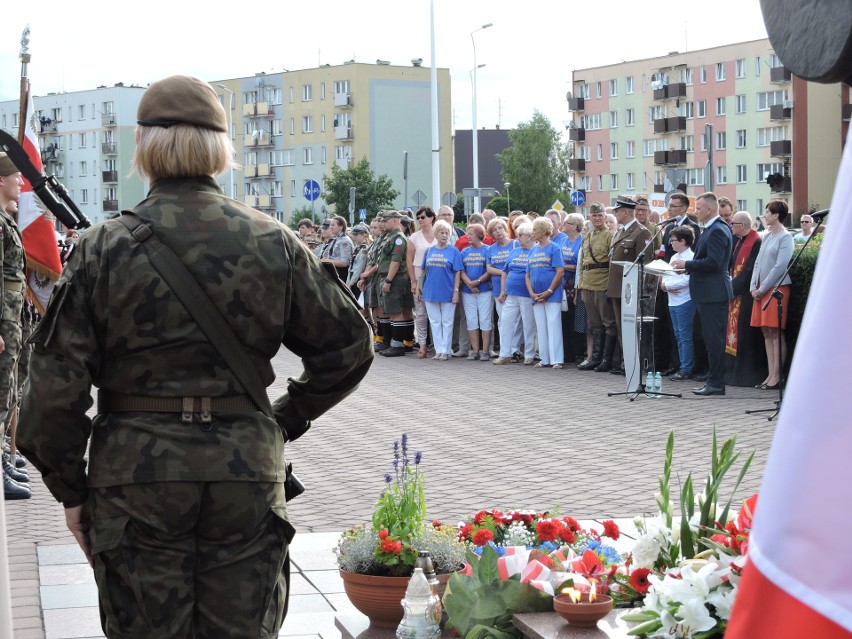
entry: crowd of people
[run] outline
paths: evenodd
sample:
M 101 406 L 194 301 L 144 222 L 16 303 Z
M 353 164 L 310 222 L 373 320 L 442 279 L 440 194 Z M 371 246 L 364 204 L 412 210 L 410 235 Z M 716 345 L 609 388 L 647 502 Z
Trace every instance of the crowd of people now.
M 578 370 L 625 374 L 621 324 L 622 264 L 643 256 L 645 265 L 661 258 L 673 268 L 660 280 L 655 309 L 653 351 L 640 357 L 674 382 L 693 379 L 701 384 L 692 390 L 699 395 L 724 395 L 726 385 L 777 389 L 787 353 L 783 336 L 789 299 L 789 277 L 781 278 L 791 258 L 794 241 L 813 232 L 813 218 L 802 216 L 802 232 L 795 238 L 786 231 L 787 204 L 773 199 L 758 219 L 745 211 L 735 212 L 731 201 L 708 192 L 698 196 L 693 207 L 685 193 L 673 193 L 664 216 L 651 210 L 647 198 L 620 196 L 612 207 L 592 202 L 588 221 L 580 214 L 551 209 L 542 214 L 514 210 L 505 219 L 489 209 L 471 215 L 465 230 L 454 226 L 454 209 L 423 207 L 413 215 L 400 211 L 380 211 L 370 225 L 357 224 L 348 235 L 344 218 L 329 218 L 318 226 L 306 218 L 299 223 L 300 235 L 323 261 L 332 263 L 363 306 L 362 313 L 374 329 L 375 350 L 388 358 L 415 352 L 417 357 L 443 361 L 455 356 L 500 365 L 515 363 L 558 370 L 576 362 Z M 780 327 L 776 304 L 765 305 L 777 285 L 782 294 Z M 348 255 L 348 270 L 340 268 Z

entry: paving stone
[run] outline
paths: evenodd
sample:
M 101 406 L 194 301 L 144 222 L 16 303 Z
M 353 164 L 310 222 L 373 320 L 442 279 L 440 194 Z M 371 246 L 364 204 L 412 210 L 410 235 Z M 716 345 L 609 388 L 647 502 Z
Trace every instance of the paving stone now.
M 76 545 L 64 544 L 62 545 L 43 545 L 38 548 L 39 565 L 81 564 L 85 564 L 86 560 L 82 550 Z
M 92 637 L 102 637 L 99 612 L 97 606 L 88 608 L 44 610 L 44 623 L 46 639 L 78 639 Z
M 59 565 L 43 565 L 39 567 L 40 583 L 43 586 L 77 584 L 94 584 L 94 574 L 92 568 L 87 564 L 61 564 Z
M 64 609 L 98 606 L 97 591 L 97 586 L 93 583 L 88 584 L 61 585 L 41 586 L 41 596 L 42 606 L 44 610 L 65 608 Z

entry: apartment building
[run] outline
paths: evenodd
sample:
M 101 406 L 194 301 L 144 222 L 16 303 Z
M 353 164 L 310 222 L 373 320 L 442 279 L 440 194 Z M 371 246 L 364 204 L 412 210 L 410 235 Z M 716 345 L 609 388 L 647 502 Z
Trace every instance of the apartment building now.
M 849 86 L 813 84 L 793 76 L 775 55 L 768 38 L 685 53 L 674 52 L 666 56 L 574 71 L 569 107 L 573 112 L 569 135 L 574 144 L 574 159 L 570 161 L 576 187 L 586 192 L 586 201 L 610 202 L 620 193 L 648 195 L 654 209 L 665 211 L 665 194 L 679 187 L 692 197 L 710 189 L 736 203 L 737 209 L 761 215 L 767 201 L 777 197 L 788 201 L 795 221 L 808 209 L 829 207 L 850 115 Z

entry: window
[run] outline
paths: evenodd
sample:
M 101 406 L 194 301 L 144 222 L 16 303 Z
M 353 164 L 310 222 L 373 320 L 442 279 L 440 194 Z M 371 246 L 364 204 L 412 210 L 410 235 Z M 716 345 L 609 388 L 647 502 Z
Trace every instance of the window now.
M 609 114 L 609 124 L 610 128 L 617 128 L 618 125 L 617 120 L 617 111 L 610 111 Z
M 88 202 L 88 189 L 81 189 L 81 204 L 87 204 Z
M 603 159 L 603 155 L 602 144 L 598 144 L 597 147 L 597 160 L 600 161 Z
M 273 150 L 270 154 L 270 166 L 282 166 L 284 163 L 283 158 L 285 153 L 281 150 Z
M 305 147 L 303 150 L 303 164 L 308 165 L 313 163 L 313 156 L 312 147 Z
M 617 142 L 614 142 L 610 143 L 610 159 L 618 159 L 618 144 Z
M 756 201 L 756 209 L 754 210 L 762 212 L 764 211 L 764 200 L 760 198 L 759 197 Z
M 82 120 L 86 119 L 85 110 L 85 105 L 79 105 L 78 110 L 78 120 Z
M 600 175 L 598 177 L 598 181 L 597 190 L 601 192 L 604 190 L 603 187 L 603 177 L 604 176 Z
M 321 151 L 322 164 L 327 164 L 327 147 L 322 145 L 321 149 L 322 153 Z
M 591 146 L 582 146 L 579 150 L 579 157 L 586 160 L 587 162 L 591 160 Z
M 272 122 L 272 136 L 278 136 L 282 135 L 282 122 L 278 119 L 274 119 Z
M 602 84 L 599 80 L 596 84 L 596 97 L 601 99 L 602 95 Z
M 716 100 L 716 108 L 715 113 L 718 117 L 726 114 L 726 97 L 717 97 Z
M 290 126 L 289 127 L 291 136 L 295 134 L 295 119 L 291 117 L 289 121 Z
M 727 184 L 727 173 L 725 165 L 721 165 L 716 167 L 716 184 Z
M 746 96 L 741 94 L 735 96 L 735 111 L 738 115 L 746 112 Z
M 736 148 L 741 149 L 746 148 L 747 144 L 747 134 L 746 130 L 742 129 L 737 131 L 737 143 Z
M 302 86 L 302 101 L 312 101 L 312 84 L 306 84 Z
M 706 83 L 706 67 L 702 65 L 700 68 L 700 83 L 702 84 Z
M 634 76 L 627 76 L 625 79 L 625 94 L 634 94 Z
M 682 81 L 688 86 L 693 85 L 693 69 L 688 67 L 682 70 Z
M 726 150 L 726 131 L 721 131 L 716 133 L 716 150 Z
M 781 126 L 762 128 L 757 130 L 757 147 L 768 147 L 772 141 L 778 141 L 787 139 L 787 127 Z
M 614 191 L 618 189 L 618 175 L 616 174 L 610 174 L 610 190 Z
M 267 90 L 268 101 L 270 105 L 276 105 L 281 104 L 283 100 L 282 93 L 282 89 L 278 88 L 268 87 Z
M 774 52 L 769 55 L 769 64 L 770 68 L 775 68 L 783 66 L 780 60 Z
M 283 188 L 283 182 L 277 180 L 273 182 L 272 191 L 272 197 L 281 197 L 284 195 Z
M 87 145 L 87 133 L 84 132 L 79 134 L 79 147 L 77 148 L 85 148 Z
M 783 174 L 783 163 L 759 163 L 757 166 L 757 183 L 765 183 L 767 177 L 772 174 L 776 173 Z M 758 210 L 762 210 L 762 206 L 761 208 Z
M 633 173 L 627 173 L 627 189 L 630 190 L 634 190 L 635 188 L 635 174 Z
M 286 166 L 290 166 L 294 165 L 294 149 L 284 149 L 282 152 L 282 165 Z
M 345 145 L 341 146 L 336 146 L 336 159 L 340 160 L 347 159 L 351 159 L 352 155 L 351 154 L 351 146 Z
M 626 141 L 626 158 L 635 158 L 635 141 Z
M 660 119 L 666 118 L 666 112 L 665 107 L 657 105 L 649 108 L 649 124 L 653 124 L 655 120 Z
M 746 75 L 746 59 L 739 59 L 735 61 L 735 74 L 736 78 L 744 78 Z
M 737 202 L 737 209 L 738 211 L 742 211 L 747 210 L 747 201 L 743 199 L 738 199 Z
M 737 179 L 737 183 L 743 184 L 747 182 L 747 165 L 736 165 Z
M 294 103 L 294 87 L 290 86 L 292 87 L 289 87 L 289 103 Z
M 596 130 L 601 128 L 601 113 L 593 114 L 584 115 L 580 117 L 580 127 L 589 130 Z
M 302 116 L 302 133 L 309 133 L 313 132 L 313 127 L 312 116 Z
M 760 56 L 756 56 L 758 57 L 755 57 L 755 76 L 760 76 L 761 74 L 761 60 Z
M 686 135 L 684 136 L 680 136 L 679 141 L 679 148 L 682 150 L 686 150 L 689 154 L 694 152 L 694 135 Z
M 715 77 L 716 81 L 724 81 L 726 78 L 726 72 L 725 63 L 717 63 L 715 66 Z
M 350 84 L 348 80 L 343 80 L 341 81 L 335 81 L 334 86 L 334 94 L 348 94 L 350 91 Z
M 83 177 L 87 176 L 87 165 L 86 161 L 81 161 L 80 163 L 79 172 L 78 176 Z
M 697 107 L 697 113 L 696 117 L 701 118 L 706 118 L 706 100 L 700 100 L 696 103 Z
M 688 119 L 693 119 L 694 115 L 694 103 L 690 101 L 689 102 L 683 101 L 685 102 L 681 102 L 679 109 L 679 115 L 684 116 Z
M 609 97 L 613 97 L 618 95 L 617 81 L 618 80 L 614 79 L 609 81 Z
M 771 106 L 781 104 L 789 99 L 789 94 L 787 90 L 776 90 L 778 91 L 762 92 L 757 93 L 757 111 L 763 111 L 768 110 Z
M 324 82 L 320 84 L 320 99 L 322 100 L 326 99 L 326 86 Z
M 699 136 L 700 140 L 700 148 L 701 152 L 706 152 L 707 148 L 707 143 L 706 134 L 702 134 Z
M 290 183 L 290 196 L 292 197 L 296 197 L 297 190 L 296 189 L 296 180 L 291 180 Z
M 661 151 L 668 150 L 668 139 L 653 138 L 643 141 L 643 157 L 652 157 L 655 151 Z
M 634 126 L 635 122 L 635 111 L 632 107 L 626 110 L 625 126 Z
M 690 186 L 700 186 L 704 185 L 704 168 L 699 168 L 695 169 L 688 169 L 687 174 L 687 184 Z

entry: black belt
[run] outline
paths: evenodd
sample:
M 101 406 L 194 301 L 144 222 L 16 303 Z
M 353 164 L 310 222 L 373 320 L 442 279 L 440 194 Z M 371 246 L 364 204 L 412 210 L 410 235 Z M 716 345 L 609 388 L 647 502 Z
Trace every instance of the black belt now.
M 597 269 L 609 268 L 609 262 L 605 263 L 599 263 L 588 265 L 583 265 L 581 269 L 585 271 Z
M 210 421 L 210 413 L 236 413 L 255 412 L 259 410 L 249 396 L 244 394 L 237 395 L 210 397 L 163 397 L 126 394 L 103 390 L 98 390 L 98 414 L 124 412 L 182 413 L 182 421 L 191 422 L 193 413 L 199 413 L 204 421 Z

